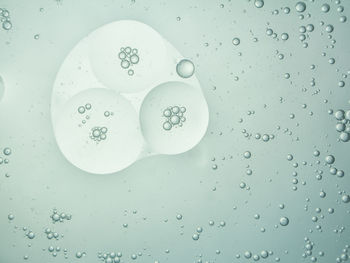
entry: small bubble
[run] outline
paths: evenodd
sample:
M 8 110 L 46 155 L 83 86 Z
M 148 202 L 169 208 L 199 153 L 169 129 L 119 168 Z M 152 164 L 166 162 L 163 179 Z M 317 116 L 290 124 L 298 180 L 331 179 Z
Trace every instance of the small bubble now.
M 349 203 L 350 201 L 350 196 L 345 194 L 346 195 L 343 195 L 341 199 L 342 199 L 342 202 L 347 203 Z
M 245 151 L 247 152 L 243 152 L 245 153 L 243 154 L 246 159 L 249 159 L 251 156 L 251 152 L 249 151 Z
M 193 62 L 187 59 L 183 59 L 177 64 L 176 69 L 176 71 L 179 76 L 183 78 L 187 78 L 191 77 L 194 73 L 195 72 L 195 68 Z
M 289 36 L 287 33 L 282 33 L 281 35 L 281 39 L 285 41 L 286 40 L 288 40 Z
M 333 164 L 335 161 L 335 157 L 333 155 L 329 155 L 325 157 L 325 160 L 327 164 Z
M 280 225 L 283 226 L 287 226 L 289 223 L 289 219 L 286 217 L 281 217 L 280 220 Z
M 295 6 L 296 11 L 300 13 L 304 12 L 306 9 L 306 4 L 303 2 L 297 2 L 297 4 Z
M 233 38 L 232 42 L 234 46 L 235 45 L 236 46 L 240 44 L 240 39 L 236 37 L 237 38 Z
M 262 0 L 255 0 L 254 5 L 256 6 L 254 7 L 261 8 L 264 6 L 264 1 Z
M 199 239 L 199 234 L 193 234 L 192 239 L 196 241 Z
M 328 13 L 330 9 L 330 8 L 329 4 L 323 4 L 321 7 L 321 11 L 324 13 Z
M 8 156 L 11 155 L 12 151 L 9 147 L 6 147 L 6 149 L 5 147 L 3 151 L 4 155 Z
M 8 217 L 8 219 L 11 221 L 15 219 L 13 218 L 15 218 L 13 214 L 9 214 Z

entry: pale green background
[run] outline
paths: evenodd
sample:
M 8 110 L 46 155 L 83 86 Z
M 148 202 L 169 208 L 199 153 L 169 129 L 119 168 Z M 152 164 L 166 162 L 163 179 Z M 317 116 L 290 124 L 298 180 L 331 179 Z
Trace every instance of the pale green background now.
M 336 84 L 349 69 L 349 21 L 340 24 L 335 2 L 330 0 L 331 11 L 324 15 L 320 8 L 325 1 L 305 1 L 311 17 L 300 21 L 294 7 L 296 1 L 266 0 L 263 9 L 256 8 L 253 1 L 177 0 L 167 1 L 85 0 L 39 1 L 1 0 L 0 6 L 9 9 L 13 26 L 10 31 L 0 30 L 0 73 L 6 84 L 5 96 L 0 103 L 0 149 L 9 146 L 13 151 L 8 165 L 0 164 L 0 262 L 15 263 L 23 261 L 23 255 L 29 255 L 28 262 L 99 262 L 97 252 L 122 251 L 124 262 L 131 262 L 130 254 L 143 252 L 136 262 L 195 262 L 202 254 L 203 262 L 247 262 L 242 253 L 248 250 L 255 254 L 265 249 L 273 251 L 274 255 L 263 261 L 273 262 L 276 256 L 286 263 L 303 262 L 304 237 L 309 237 L 314 243 L 313 255 L 318 256 L 318 262 L 335 262 L 345 245 L 350 243 L 349 232 L 349 204 L 340 203 L 339 191 L 350 191 L 349 143 L 337 142 L 338 134 L 335 129 L 336 120 L 327 113 L 328 109 L 350 109 L 350 82 L 342 89 Z M 199 145 L 187 153 L 175 156 L 158 156 L 142 160 L 120 173 L 109 175 L 91 175 L 77 169 L 67 161 L 59 151 L 54 138 L 50 118 L 51 89 L 58 69 L 64 58 L 78 41 L 99 26 L 119 19 L 134 19 L 150 25 L 177 48 L 186 57 L 192 59 L 210 109 L 210 122 L 207 134 Z M 336 158 L 335 166 L 346 171 L 343 179 L 329 174 L 329 168 L 323 165 L 326 153 L 332 153 Z M 73 215 L 72 221 L 53 225 L 49 216 L 54 208 Z M 303 48 L 299 38 L 298 27 L 313 23 L 315 27 L 308 40 L 309 48 Z M 320 21 L 334 25 L 335 49 L 325 47 L 331 44 Z M 283 43 L 266 35 L 266 27 L 271 27 L 279 35 L 286 31 L 290 39 Z M 47 226 L 65 236 L 58 241 L 48 240 L 43 232 Z M 47 250 L 50 245 L 68 249 L 69 259 L 64 259 L 62 250 L 55 259 Z M 276 135 L 274 139 L 266 143 L 253 137 L 257 132 Z M 36 232 L 36 239 L 30 240 L 24 236 L 23 225 Z M 298 171 L 298 191 L 292 190 L 292 171 Z M 287 216 L 290 221 L 288 226 L 275 228 L 281 216 Z M 201 225 L 204 229 L 198 241 L 193 241 L 191 237 Z M 315 148 L 321 150 L 320 165 L 315 164 L 316 159 L 312 154 Z M 341 0 L 345 10 L 342 15 L 349 16 L 350 1 Z M 315 180 L 315 169 L 324 170 L 322 181 Z M 74 258 L 77 250 L 88 254 L 81 259 Z M 250 187 L 249 191 L 240 189 L 239 185 L 242 180 Z M 234 46 L 231 41 L 235 36 L 241 39 L 240 46 Z M 251 150 L 252 158 L 244 160 L 243 153 Z M 287 6 L 292 9 L 289 15 L 284 14 L 281 8 Z M 253 135 L 250 139 L 244 137 L 243 128 Z M 328 195 L 323 199 L 318 196 L 322 188 Z M 6 217 L 12 212 L 16 218 L 11 223 Z M 290 163 L 285 159 L 289 152 L 295 159 Z M 253 171 L 251 176 L 245 175 L 248 164 Z M 329 56 L 337 60 L 333 66 L 328 63 Z M 224 228 L 217 227 L 222 219 L 227 223 Z M 284 60 L 278 60 L 277 51 L 284 54 Z M 310 218 L 317 215 L 320 220 L 315 224 Z M 330 206 L 336 210 L 333 215 L 327 214 Z M 343 234 L 332 232 L 345 226 Z M 323 232 L 316 231 L 316 224 L 322 225 Z M 292 74 L 289 80 L 283 79 L 286 72 Z M 316 87 L 309 86 L 312 78 L 316 80 Z M 181 221 L 176 220 L 177 213 L 184 215 Z M 319 215 L 314 211 L 317 206 L 323 210 Z M 292 162 L 299 162 L 299 168 L 293 168 Z M 209 220 L 215 220 L 215 226 L 209 227 Z M 281 11 L 278 15 L 271 15 L 274 9 Z M 317 255 L 319 251 L 325 251 L 324 258 Z M 316 70 L 310 70 L 310 64 L 316 64 Z M 253 219 L 256 213 L 260 214 L 260 220 Z M 283 210 L 279 209 L 281 202 L 287 207 Z M 218 169 L 212 170 L 212 164 L 218 164 Z M 296 114 L 294 119 L 288 118 L 291 113 Z M 261 227 L 267 228 L 265 233 L 260 232 Z M 38 40 L 33 39 L 36 34 L 41 35 Z M 293 135 L 284 132 L 287 127 Z M 319 94 L 311 95 L 318 88 Z M 256 114 L 247 115 L 249 110 Z

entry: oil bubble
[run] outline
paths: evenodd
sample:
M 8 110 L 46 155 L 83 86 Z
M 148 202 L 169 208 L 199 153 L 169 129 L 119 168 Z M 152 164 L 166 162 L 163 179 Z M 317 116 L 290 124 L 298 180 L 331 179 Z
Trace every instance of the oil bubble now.
M 234 46 L 235 45 L 236 46 L 240 44 L 240 39 L 236 37 L 237 38 L 233 38 L 232 42 Z
M 333 155 L 329 155 L 325 157 L 325 160 L 327 164 L 333 164 L 335 161 L 335 157 Z
M 176 71 L 179 76 L 183 78 L 187 78 L 191 77 L 194 73 L 195 72 L 195 68 L 193 62 L 187 59 L 183 59 L 177 64 L 176 69 Z
M 264 6 L 264 1 L 262 0 L 255 0 L 254 5 L 256 6 L 254 7 L 261 8 Z
M 289 223 L 289 219 L 286 217 L 281 217 L 280 220 L 281 221 L 279 221 L 281 226 L 287 226 Z
M 326 3 L 321 6 L 321 11 L 324 13 L 328 13 L 330 9 L 330 8 L 329 4 L 326 4 Z
M 303 2 L 297 2 L 297 4 L 295 6 L 296 11 L 300 13 L 304 12 L 306 9 L 306 4 Z

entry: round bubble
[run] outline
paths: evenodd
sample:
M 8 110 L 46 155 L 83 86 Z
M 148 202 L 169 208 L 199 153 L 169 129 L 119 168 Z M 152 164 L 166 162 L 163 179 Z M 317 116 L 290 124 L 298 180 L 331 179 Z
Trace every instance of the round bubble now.
M 295 6 L 296 11 L 302 13 L 300 12 L 304 12 L 306 9 L 306 4 L 303 2 L 297 2 Z
M 187 59 L 182 59 L 176 66 L 176 71 L 179 76 L 183 78 L 187 78 L 191 77 L 194 73 L 195 72 L 195 68 L 193 62 Z
M 146 140 L 153 151 L 157 153 L 170 154 L 178 154 L 189 150 L 199 143 L 207 129 L 209 117 L 207 104 L 200 90 L 181 82 L 166 82 L 156 87 L 149 92 L 141 105 L 140 114 L 141 129 Z M 187 121 L 180 127 L 173 127 L 170 131 L 165 129 L 163 123 L 168 119 L 161 114 L 172 105 L 179 105 L 180 107 L 186 107 L 186 112 L 183 114 Z M 181 119 L 177 119 L 170 118 L 171 123 L 177 123 Z
M 341 198 L 344 203 L 349 203 L 350 201 L 350 196 L 345 194 L 346 195 L 341 196 L 343 197 Z
M 329 12 L 330 8 L 329 4 L 326 4 L 326 3 L 321 6 L 321 11 L 325 13 Z
M 287 33 L 282 33 L 281 35 L 281 39 L 284 40 L 288 40 L 289 36 Z
M 280 225 L 283 226 L 287 226 L 289 223 L 289 219 L 286 217 L 281 217 L 280 220 Z
M 348 142 L 350 139 L 350 134 L 346 132 L 341 132 L 339 136 L 340 140 L 344 142 Z
M 81 169 L 88 172 L 98 174 L 106 174 L 119 171 L 127 167 L 137 160 L 138 156 L 141 151 L 143 143 L 142 135 L 139 131 L 139 124 L 136 112 L 129 102 L 112 90 L 102 89 L 89 89 L 79 93 L 73 97 L 65 104 L 54 125 L 55 129 L 56 140 L 60 149 L 63 154 L 72 164 Z M 81 121 L 81 115 L 76 110 L 77 105 L 84 105 L 88 100 L 93 106 L 90 111 L 91 116 L 84 126 L 78 125 Z M 104 118 L 104 112 L 106 107 L 114 112 L 119 112 L 112 117 Z M 102 136 L 102 141 L 95 141 L 90 138 L 92 130 L 94 136 Z M 93 127 L 101 127 L 101 129 L 94 130 Z
M 343 120 L 345 117 L 345 112 L 342 110 L 337 110 L 334 114 L 335 118 L 338 120 Z
M 9 20 L 5 20 L 2 24 L 3 29 L 6 30 L 10 30 L 12 28 L 12 24 Z
M 260 8 L 262 8 L 264 5 L 264 1 L 262 0 L 255 0 L 254 5 L 255 3 L 255 7 Z
M 240 39 L 236 37 L 237 38 L 233 38 L 232 42 L 234 46 L 235 45 L 236 46 L 240 44 Z
M 333 164 L 335 161 L 335 157 L 333 155 L 329 155 L 325 157 L 325 160 L 327 164 Z

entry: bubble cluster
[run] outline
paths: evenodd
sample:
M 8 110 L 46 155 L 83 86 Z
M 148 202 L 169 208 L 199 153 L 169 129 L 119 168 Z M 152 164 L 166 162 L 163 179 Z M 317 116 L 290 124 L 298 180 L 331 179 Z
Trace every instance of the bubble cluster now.
M 167 131 L 169 131 L 174 127 L 182 127 L 184 122 L 186 121 L 186 119 L 184 115 L 186 111 L 186 109 L 185 107 L 175 106 L 170 106 L 164 110 L 163 113 L 163 117 L 167 118 L 166 119 L 166 120 L 163 124 L 163 129 Z
M 119 51 L 118 56 L 121 62 L 121 68 L 126 69 L 128 69 L 128 75 L 130 76 L 134 75 L 134 70 L 130 68 L 139 63 L 140 57 L 139 59 L 138 49 L 127 46 L 128 47 L 124 47 L 120 48 L 120 53 Z
M 54 239 L 58 240 L 59 239 L 59 235 L 58 233 L 54 231 L 49 228 L 46 228 L 44 232 L 46 235 L 47 239 L 52 240 L 50 239 Z
M 350 245 L 345 245 L 344 249 L 342 249 L 342 251 L 339 257 L 336 258 L 335 262 L 339 263 L 348 261 L 350 257 L 350 255 L 349 251 Z
M 103 141 L 101 140 L 106 140 L 107 136 L 107 131 L 108 131 L 107 127 L 100 127 L 96 126 L 92 128 L 90 132 L 90 138 L 95 141 L 98 142 Z
M 12 153 L 12 151 L 10 147 L 6 147 L 0 152 L 0 165 L 4 164 L 8 164 L 10 162 L 9 157 Z M 1 155 L 2 153 L 3 155 L 2 157 Z
M 63 251 L 65 259 L 69 258 L 68 257 L 68 251 L 69 250 L 65 249 L 62 250 L 60 246 L 55 246 L 57 247 L 51 246 L 50 245 L 47 249 L 48 252 L 52 254 L 51 255 L 54 257 L 57 257 L 59 253 Z
M 122 254 L 121 252 L 115 252 L 103 253 L 99 252 L 97 256 L 102 262 L 107 263 L 119 263 L 121 262 Z
M 350 141 L 350 109 L 346 111 L 342 110 L 344 109 L 339 109 L 334 113 L 334 117 L 337 121 L 337 124 L 335 125 L 335 129 L 339 134 L 339 141 L 343 142 L 347 142 Z
M 10 17 L 10 13 L 7 9 L 3 8 L 0 8 L 0 21 L 2 24 L 2 28 L 7 31 L 8 29 L 9 31 L 12 27 L 11 19 Z
M 269 250 L 260 250 L 262 251 L 255 253 L 253 253 L 249 250 L 245 250 L 247 251 L 243 252 L 243 255 L 245 259 L 253 259 L 253 261 L 259 261 L 261 259 L 266 260 L 264 259 L 268 259 L 268 257 L 273 255 L 274 253 L 273 251 Z M 236 258 L 238 259 L 242 256 L 240 254 L 236 254 Z M 279 261 L 280 260 L 276 260 L 277 259 L 276 257 L 275 261 Z
M 82 106 L 82 105 L 77 108 L 77 112 L 82 115 L 85 114 L 86 114 L 92 109 L 92 105 L 90 103 L 86 103 L 86 104 Z M 86 121 L 90 119 L 90 115 L 85 115 L 81 123 L 84 124 L 86 124 Z M 80 127 L 82 126 L 80 125 L 79 125 Z
M 59 213 L 55 208 L 50 216 L 51 220 L 52 218 L 52 223 L 63 222 L 66 220 L 71 220 L 72 216 L 63 212 Z

